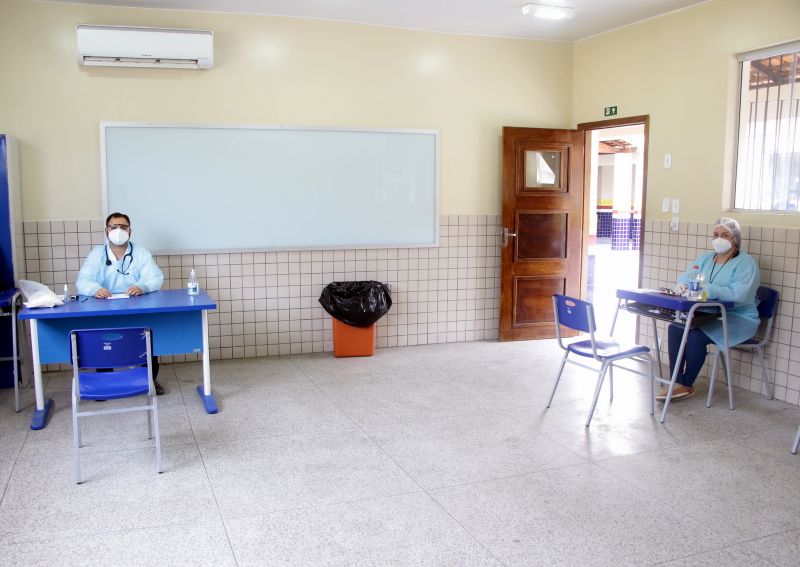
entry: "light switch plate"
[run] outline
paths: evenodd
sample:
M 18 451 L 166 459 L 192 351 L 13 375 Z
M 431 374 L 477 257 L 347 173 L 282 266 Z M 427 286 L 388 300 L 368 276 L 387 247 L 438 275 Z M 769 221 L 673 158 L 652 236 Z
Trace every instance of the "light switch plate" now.
M 664 155 L 664 168 L 666 169 L 671 168 L 672 156 L 668 153 Z
M 672 205 L 671 210 L 673 214 L 678 214 L 680 211 L 680 200 L 677 198 L 673 198 L 672 201 Z
M 670 198 L 668 197 L 664 197 L 662 203 L 662 205 L 661 212 L 668 213 L 670 210 Z

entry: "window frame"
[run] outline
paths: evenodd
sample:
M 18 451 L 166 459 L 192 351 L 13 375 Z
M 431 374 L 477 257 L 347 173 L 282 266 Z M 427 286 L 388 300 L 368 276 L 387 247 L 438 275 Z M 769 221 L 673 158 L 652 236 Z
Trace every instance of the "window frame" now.
M 743 148 L 741 137 L 744 129 L 748 126 L 742 119 L 745 88 L 744 81 L 749 79 L 744 73 L 746 63 L 761 59 L 794 53 L 798 53 L 800 58 L 800 40 L 760 49 L 741 53 L 736 56 L 738 69 L 737 78 L 737 97 L 735 118 L 733 170 L 730 209 L 736 212 L 800 215 L 800 196 L 798 196 L 798 208 L 794 210 L 761 207 L 760 208 L 737 206 L 737 195 L 740 189 L 740 154 Z M 800 80 L 795 79 L 793 82 L 789 82 L 793 93 L 800 92 Z M 800 135 L 800 107 L 798 107 L 797 117 L 798 123 L 796 132 Z M 797 62 L 797 74 L 800 75 L 800 62 Z M 763 193 L 763 188 L 756 195 L 761 197 Z M 762 164 L 768 156 L 764 155 L 761 160 Z M 790 96 L 789 102 L 795 99 Z

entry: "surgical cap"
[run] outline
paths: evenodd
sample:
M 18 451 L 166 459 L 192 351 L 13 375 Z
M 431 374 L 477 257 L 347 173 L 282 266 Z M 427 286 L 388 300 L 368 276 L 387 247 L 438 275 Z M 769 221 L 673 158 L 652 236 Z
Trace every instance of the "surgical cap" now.
M 734 238 L 736 243 L 737 248 L 741 248 L 741 229 L 739 223 L 735 219 L 723 217 L 716 221 L 714 228 L 721 227 L 729 231 Z

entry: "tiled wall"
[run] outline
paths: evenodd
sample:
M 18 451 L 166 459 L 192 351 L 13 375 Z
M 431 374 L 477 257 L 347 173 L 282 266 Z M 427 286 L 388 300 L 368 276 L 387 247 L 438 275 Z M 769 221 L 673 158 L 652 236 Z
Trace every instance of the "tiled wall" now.
M 165 274 L 165 289 L 182 289 L 191 266 L 196 269 L 202 286 L 216 299 L 219 308 L 209 316 L 212 359 L 249 357 L 332 351 L 332 337 L 329 317 L 316 301 L 325 285 L 332 281 L 374 279 L 392 284 L 394 306 L 378 324 L 378 347 L 496 339 L 499 314 L 499 216 L 443 216 L 440 222 L 440 246 L 436 248 L 404 248 L 163 256 L 155 257 Z M 769 368 L 775 375 L 775 397 L 796 404 L 800 403 L 800 307 L 797 330 L 793 330 L 796 303 L 800 303 L 800 291 L 797 287 L 800 230 L 743 227 L 743 247 L 758 259 L 763 283 L 779 291 L 781 299 L 767 358 Z M 92 246 L 103 242 L 103 221 L 25 221 L 27 277 L 53 286 L 59 292 L 65 283 L 74 283 L 81 262 Z M 670 232 L 668 221 L 646 221 L 642 286 L 652 289 L 673 282 L 691 261 L 708 248 L 713 225 L 682 222 L 678 233 Z M 737 386 L 760 392 L 761 369 L 748 353 L 732 354 L 733 377 Z M 164 357 L 165 362 L 196 359 L 194 354 L 183 357 Z M 642 325 L 643 341 L 650 343 L 650 325 Z
M 800 229 L 777 229 L 742 226 L 743 249 L 755 257 L 759 264 L 762 284 L 777 290 L 780 295 L 777 317 L 774 323 L 771 345 L 767 348 L 767 364 L 775 377 L 775 398 L 795 404 L 800 403 L 800 308 L 796 307 L 800 300 L 798 285 L 798 257 L 800 250 Z M 710 236 L 714 224 L 682 223 L 678 232 L 670 232 L 669 222 L 647 220 L 645 226 L 643 287 L 652 289 L 675 282 L 678 275 L 701 253 L 710 249 Z M 761 367 L 751 354 L 734 352 L 731 357 L 732 375 L 735 385 L 756 392 L 762 391 Z M 652 344 L 651 325 L 641 325 L 641 329 L 647 337 L 646 344 Z M 708 375 L 713 357 L 709 357 L 702 375 Z M 666 363 L 666 341 L 664 341 L 662 362 Z M 661 338 L 666 335 L 659 329 Z M 799 324 L 794 328 L 795 320 Z
M 377 325 L 377 347 L 384 347 L 492 339 L 497 339 L 499 311 L 499 217 L 494 215 L 440 217 L 440 247 L 233 253 L 157 256 L 156 260 L 165 275 L 164 289 L 184 288 L 190 268 L 195 267 L 201 285 L 216 301 L 219 308 L 208 316 L 212 359 L 264 356 L 331 351 L 333 347 L 330 318 L 317 301 L 324 286 L 331 281 L 376 280 L 392 284 L 393 308 Z M 93 246 L 104 242 L 103 221 L 25 221 L 26 278 L 45 283 L 60 293 L 65 283 L 74 284 L 81 263 Z M 196 359 L 196 354 L 183 357 L 162 357 L 165 362 Z

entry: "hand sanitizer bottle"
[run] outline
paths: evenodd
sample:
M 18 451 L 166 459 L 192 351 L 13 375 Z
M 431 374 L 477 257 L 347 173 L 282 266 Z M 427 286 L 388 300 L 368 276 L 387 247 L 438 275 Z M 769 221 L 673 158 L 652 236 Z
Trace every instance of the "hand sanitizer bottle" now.
M 64 293 L 63 302 L 66 303 L 70 301 L 69 290 L 68 284 L 64 284 Z
M 199 295 L 199 287 L 195 271 L 193 268 L 190 273 L 189 278 L 187 282 L 187 289 L 188 295 L 193 296 Z

